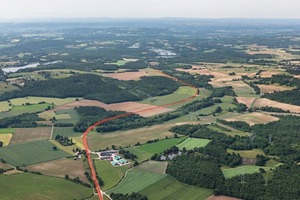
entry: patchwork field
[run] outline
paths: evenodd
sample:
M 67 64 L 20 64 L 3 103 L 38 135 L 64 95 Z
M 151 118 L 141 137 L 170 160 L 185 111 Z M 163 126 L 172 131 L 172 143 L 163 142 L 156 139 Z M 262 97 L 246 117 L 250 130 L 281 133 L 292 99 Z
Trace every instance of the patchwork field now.
M 197 148 L 204 147 L 212 140 L 205 139 L 191 138 L 187 138 L 187 139 L 180 143 L 181 144 L 175 145 L 180 149 L 186 148 L 186 150 L 191 150 L 197 147 Z
M 58 159 L 70 156 L 70 155 L 61 150 L 53 150 L 53 145 L 49 142 L 45 140 L 41 140 L 41 141 L 30 142 L 19 144 L 12 145 L 5 147 L 0 148 L 0 157 L 5 160 L 8 164 L 10 164 L 14 166 L 18 166 L 29 165 Z
M 279 118 L 262 113 L 258 112 L 253 112 L 251 113 L 245 113 L 232 117 L 226 118 L 227 121 L 242 121 L 246 122 L 251 125 L 258 124 L 264 124 L 270 122 L 279 120 Z
M 59 177 L 64 178 L 66 174 L 70 176 L 68 177 L 74 178 L 78 177 L 83 181 L 87 183 L 89 182 L 84 174 L 84 168 L 81 160 L 74 160 L 71 158 L 69 159 L 62 159 L 50 161 L 28 166 L 28 167 L 25 168 L 29 171 L 32 171 L 39 172 L 46 175 Z
M 30 199 L 35 200 L 42 199 L 47 200 L 58 199 L 62 200 L 77 199 L 84 199 L 88 197 L 93 195 L 92 190 L 88 188 L 63 179 L 59 178 L 44 176 L 28 173 L 20 173 L 22 174 L 6 175 L 0 175 L 1 195 L 1 200 L 9 200 L 13 199 L 26 200 Z
M 103 73 L 102 76 L 108 77 L 120 80 L 126 80 L 124 81 L 131 80 L 139 80 L 141 77 L 146 76 L 147 76 L 147 73 L 143 71 L 140 71 L 136 72 L 130 72 L 114 73 Z
M 221 87 L 228 86 L 232 86 L 234 91 L 237 95 L 237 96 L 242 97 L 253 97 L 257 96 L 252 88 L 247 84 L 242 81 L 239 81 L 217 82 L 215 80 L 210 83 L 215 87 Z
M 51 134 L 51 127 L 40 127 L 36 128 L 16 128 L 12 138 L 10 142 L 10 144 L 22 143 L 23 142 L 34 141 L 44 139 L 49 139 Z
M 282 103 L 271 100 L 264 98 L 259 98 L 261 99 L 257 99 L 254 105 L 254 107 L 263 107 L 267 106 L 279 108 L 284 110 L 289 111 L 293 113 L 300 113 L 300 106 L 298 106 Z
M 167 135 L 170 139 L 170 137 L 174 137 L 174 134 L 168 131 L 171 127 L 173 125 L 166 125 L 162 124 L 164 125 L 157 125 L 149 127 L 141 128 L 132 130 L 124 131 L 119 131 L 111 133 L 105 134 L 90 134 L 88 138 L 88 140 L 89 146 L 92 151 L 94 150 L 103 149 L 107 147 L 109 147 L 109 148 L 113 145 L 120 146 L 125 147 L 123 146 L 133 145 L 137 143 L 137 142 L 144 143 L 148 141 L 149 140 L 158 138 L 159 139 L 164 139 Z M 81 141 L 81 137 L 77 139 Z
M 212 195 L 213 191 L 209 189 L 201 188 L 184 184 L 178 181 L 172 177 L 168 176 L 164 178 L 151 185 L 140 191 L 138 192 L 146 196 L 151 200 L 166 200 L 164 199 L 181 200 L 185 199 L 192 200 L 204 200 L 208 198 L 208 197 Z
M 116 187 L 111 190 L 110 189 L 107 193 L 109 194 L 114 193 L 121 193 L 126 194 L 126 193 L 130 194 L 133 192 L 138 192 L 151 185 L 157 182 L 167 176 L 167 175 L 158 174 L 149 172 L 144 172 L 132 169 L 127 172 L 124 178 Z
M 120 166 L 116 167 L 113 167 L 109 161 L 105 161 L 95 160 L 94 161 L 96 168 L 96 170 L 98 174 L 104 182 L 104 186 L 101 187 L 101 189 L 105 191 L 117 185 L 121 180 L 125 174 L 126 170 L 128 169 L 129 165 Z

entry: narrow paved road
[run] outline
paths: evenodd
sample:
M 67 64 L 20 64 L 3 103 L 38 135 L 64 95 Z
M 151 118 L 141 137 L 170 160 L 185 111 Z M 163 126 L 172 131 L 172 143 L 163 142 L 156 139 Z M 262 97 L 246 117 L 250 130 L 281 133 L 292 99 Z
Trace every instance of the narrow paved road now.
M 177 78 L 176 78 L 164 73 L 165 72 L 160 71 L 162 74 L 176 81 L 193 88 L 195 89 L 195 93 L 192 96 L 182 100 L 175 102 L 163 105 L 140 110 L 135 112 L 122 114 L 109 118 L 103 119 L 97 122 L 91 126 L 86 130 L 82 136 L 83 143 L 87 158 L 88 162 L 91 172 L 91 176 L 93 180 L 99 199 L 99 200 L 103 200 L 103 193 L 98 182 L 96 172 L 91 158 L 90 151 L 88 144 L 87 139 L 88 134 L 96 127 L 106 122 L 132 115 L 137 114 L 151 110 L 154 110 L 163 107 L 167 107 L 171 106 L 185 102 L 193 100 L 195 97 L 199 95 L 199 89 L 194 86 L 188 83 Z

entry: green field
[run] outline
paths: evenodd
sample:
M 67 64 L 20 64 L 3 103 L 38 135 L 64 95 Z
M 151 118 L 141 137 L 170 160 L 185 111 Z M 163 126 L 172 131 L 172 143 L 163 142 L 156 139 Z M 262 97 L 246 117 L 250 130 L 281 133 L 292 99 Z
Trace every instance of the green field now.
M 213 190 L 202 188 L 197 187 L 185 184 L 178 181 L 172 177 L 168 176 L 153 184 L 138 192 L 148 197 L 149 199 L 150 200 L 164 200 L 168 199 L 177 200 L 204 200 L 206 199 L 213 194 Z
M 57 159 L 65 157 L 70 156 L 70 154 L 68 154 L 61 150 L 57 150 L 55 151 L 51 148 L 55 145 L 53 145 L 49 142 L 45 140 L 44 140 L 32 142 L 25 143 L 12 145 L 5 147 L 0 148 L 0 157 L 6 161 L 8 163 L 14 166 L 18 166 L 29 165 L 43 162 Z
M 150 159 L 150 158 L 153 154 L 154 153 L 150 153 L 142 150 L 138 147 L 133 147 L 125 149 L 136 155 L 137 157 L 136 161 L 140 163 L 140 162 Z
M 142 171 L 147 172 L 151 172 L 159 174 L 165 174 L 165 171 L 168 163 L 167 162 L 155 161 L 149 161 L 145 162 L 135 167 L 134 166 L 134 170 Z
M 13 105 L 20 105 L 28 103 L 32 104 L 36 104 L 43 101 L 47 103 L 52 104 L 52 103 L 57 106 L 72 102 L 73 102 L 77 99 L 75 98 L 56 98 L 38 97 L 31 97 L 31 96 L 29 97 L 20 98 L 12 99 L 10 100 Z
M 60 123 L 69 123 L 76 124 L 80 119 L 80 117 L 78 113 L 73 109 L 69 109 L 65 110 L 62 110 L 54 112 L 57 114 L 55 115 L 68 115 L 71 117 L 68 119 L 57 119 L 57 122 Z
M 171 103 L 185 99 L 195 94 L 195 89 L 187 86 L 180 86 L 175 92 L 171 94 L 157 97 L 153 97 L 146 99 L 140 102 L 142 103 L 154 105 L 162 105 Z M 182 106 L 190 102 L 190 101 L 182 103 L 169 107 L 174 109 Z M 200 99 L 205 97 L 207 95 L 202 95 L 202 94 L 195 98 L 196 99 Z
M 242 166 L 234 168 L 226 168 L 222 169 L 223 173 L 225 177 L 225 178 L 229 178 L 239 175 L 246 174 L 250 174 L 254 173 L 259 172 L 259 168 L 262 168 L 266 170 L 266 171 L 272 169 L 269 167 L 256 166 L 252 166 L 248 165 L 250 166 Z
M 52 139 L 54 139 L 56 135 L 60 135 L 66 137 L 75 137 L 83 135 L 81 134 L 83 133 L 75 132 L 74 133 L 73 127 L 54 127 L 53 130 Z
M 252 158 L 256 158 L 256 155 L 260 154 L 261 155 L 265 155 L 263 151 L 264 150 L 259 149 L 247 150 L 234 150 L 228 149 L 227 152 L 229 153 L 233 153 L 240 154 L 241 157 Z
M 96 168 L 96 170 L 101 179 L 104 181 L 104 186 L 101 187 L 101 189 L 105 191 L 112 188 L 120 182 L 129 166 L 127 165 L 117 167 L 113 167 L 109 161 L 105 161 L 95 160 L 94 161 Z
M 245 136 L 249 136 L 252 134 L 244 132 L 243 132 L 232 128 L 221 124 L 217 124 L 217 125 L 212 124 L 208 126 L 209 129 L 219 132 L 226 134 L 226 135 L 234 137 L 235 135 L 242 136 L 242 137 Z M 225 129 L 228 129 L 228 131 L 221 128 L 217 127 L 218 125 L 225 127 Z
M 60 178 L 56 178 L 47 176 L 43 176 L 29 173 L 23 173 L 19 174 L 11 175 L 8 176 L 4 175 L 0 175 L 1 195 L 1 200 L 10 200 L 14 199 L 23 200 L 41 200 L 39 199 L 48 200 L 57 199 L 61 200 L 80 199 L 84 199 L 88 197 L 93 195 L 92 190 L 88 188 Z
M 15 90 L 19 90 L 19 88 L 10 84 L 6 83 L 0 82 L 0 95 L 6 92 L 12 91 Z
M 166 175 L 159 174 L 148 172 L 144 172 L 132 169 L 127 172 L 124 178 L 116 187 L 111 190 L 108 191 L 108 194 L 115 193 L 121 193 L 126 194 L 126 193 L 130 194 L 133 192 L 138 192 L 149 186 L 166 177 Z
M 0 134 L 8 134 L 16 132 L 15 131 L 15 129 L 13 128 L 0 128 Z
M 180 143 L 181 144 L 176 145 L 179 149 L 183 149 L 184 147 L 188 150 L 191 150 L 197 147 L 199 148 L 200 147 L 204 147 L 212 140 L 205 139 L 191 138 L 187 138 L 187 139 Z
M 148 144 L 141 145 L 139 148 L 141 150 L 150 153 L 154 154 L 157 153 L 161 153 L 165 150 L 179 143 L 185 139 L 185 137 L 181 137 L 179 138 L 175 138 L 160 140 L 160 141 Z

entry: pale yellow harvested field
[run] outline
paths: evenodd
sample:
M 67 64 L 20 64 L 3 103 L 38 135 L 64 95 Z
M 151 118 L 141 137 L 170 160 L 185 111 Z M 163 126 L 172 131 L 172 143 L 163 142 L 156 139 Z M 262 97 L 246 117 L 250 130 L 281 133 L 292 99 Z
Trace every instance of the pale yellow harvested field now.
M 239 103 L 243 103 L 244 104 L 249 108 L 254 100 L 255 100 L 255 97 L 236 97 L 236 98 Z
M 261 99 L 257 99 L 254 105 L 254 107 L 264 107 L 266 106 L 279 108 L 283 110 L 289 111 L 293 113 L 300 113 L 300 106 L 297 106 L 284 103 L 278 102 L 268 99 L 264 98 L 259 98 Z
M 254 112 L 250 113 L 245 113 L 235 117 L 227 118 L 225 119 L 228 121 L 243 121 L 251 125 L 260 124 L 264 124 L 270 122 L 279 120 L 279 118 L 275 117 L 262 113 L 257 112 Z
M 278 91 L 292 90 L 294 88 L 285 86 L 269 85 L 259 85 L 261 84 L 257 85 L 260 89 L 262 93 L 272 93 Z

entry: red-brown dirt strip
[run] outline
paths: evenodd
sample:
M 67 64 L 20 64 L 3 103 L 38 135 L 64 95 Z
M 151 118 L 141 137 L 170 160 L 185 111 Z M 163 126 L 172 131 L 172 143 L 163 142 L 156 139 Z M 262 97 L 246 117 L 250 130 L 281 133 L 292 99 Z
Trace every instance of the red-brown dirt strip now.
M 194 86 L 186 82 L 162 72 L 160 72 L 164 75 L 178 82 L 182 83 L 195 89 L 195 94 L 190 97 L 187 98 L 180 101 L 175 102 L 167 104 L 161 106 L 157 106 L 149 108 L 144 109 L 130 113 L 127 113 L 108 118 L 100 120 L 91 126 L 86 130 L 82 136 L 83 144 L 86 151 L 86 155 L 91 172 L 91 174 L 99 199 L 99 200 L 103 200 L 103 194 L 97 179 L 97 177 L 95 169 L 90 155 L 90 151 L 88 146 L 87 137 L 89 133 L 90 132 L 97 126 L 98 126 L 106 122 L 121 118 L 135 114 L 138 114 L 146 111 L 153 110 L 158 108 L 171 106 L 185 102 L 194 99 L 198 94 L 199 96 L 199 89 Z

